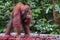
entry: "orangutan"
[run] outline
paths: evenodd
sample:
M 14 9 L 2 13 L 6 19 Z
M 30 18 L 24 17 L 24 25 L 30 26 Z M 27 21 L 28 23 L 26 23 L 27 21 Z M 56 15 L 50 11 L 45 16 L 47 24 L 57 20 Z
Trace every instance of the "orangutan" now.
M 22 4 L 24 3 L 19 2 L 19 4 L 18 2 L 12 12 L 11 17 L 10 23 L 9 21 L 7 25 L 7 31 L 6 29 L 5 35 L 10 35 L 10 33 L 13 27 L 14 29 L 17 33 L 17 36 L 20 35 L 20 27 L 24 27 L 23 28 L 25 32 L 25 34 L 30 35 L 29 23 L 30 24 L 32 20 L 32 18 L 31 11 L 29 6 L 27 5 Z

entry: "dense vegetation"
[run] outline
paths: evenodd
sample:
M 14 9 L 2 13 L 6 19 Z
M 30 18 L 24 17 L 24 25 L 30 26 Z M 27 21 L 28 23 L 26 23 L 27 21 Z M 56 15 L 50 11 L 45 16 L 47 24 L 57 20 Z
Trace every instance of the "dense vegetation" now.
M 60 8 L 59 5 L 60 7 L 59 1 L 60 3 L 60 0 L 57 0 L 55 4 L 55 6 L 53 2 L 54 1 L 56 0 L 1 0 L 0 1 L 0 32 L 5 32 L 6 26 L 6 25 L 11 17 L 11 15 L 10 15 L 13 9 L 16 4 L 16 3 L 21 2 L 25 4 L 31 5 L 30 6 L 32 11 L 32 15 L 33 19 L 31 25 L 30 26 L 31 32 L 36 32 L 45 33 L 49 34 L 47 33 L 52 34 L 60 34 L 60 29 L 59 25 L 55 24 L 53 20 L 54 20 L 53 11 L 54 7 L 56 11 L 59 11 L 57 12 L 60 13 Z M 58 15 L 58 18 L 60 18 L 60 15 L 59 17 L 60 14 L 59 13 Z

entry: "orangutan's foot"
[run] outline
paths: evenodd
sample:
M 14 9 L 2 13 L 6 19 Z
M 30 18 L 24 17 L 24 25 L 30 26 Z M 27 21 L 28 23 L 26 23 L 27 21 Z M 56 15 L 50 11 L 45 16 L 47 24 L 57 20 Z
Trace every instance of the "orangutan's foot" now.
M 24 37 L 30 37 L 30 35 L 29 34 L 25 34 Z
M 13 37 L 19 38 L 20 36 L 21 35 L 17 35 Z

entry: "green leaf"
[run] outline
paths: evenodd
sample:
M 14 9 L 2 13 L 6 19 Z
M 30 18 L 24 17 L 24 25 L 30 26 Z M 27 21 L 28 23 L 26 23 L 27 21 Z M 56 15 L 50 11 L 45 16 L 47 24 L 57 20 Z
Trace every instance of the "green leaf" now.
M 46 12 L 47 14 L 49 10 L 49 6 L 46 10 Z
M 41 13 L 40 10 L 40 8 L 38 8 L 34 11 L 37 13 Z
M 58 4 L 55 5 L 55 10 L 59 12 L 60 9 Z
M 5 6 L 0 5 L 0 9 L 5 8 Z
M 48 10 L 53 8 L 53 5 L 51 5 L 46 9 L 46 13 L 47 13 L 50 11 Z
M 9 1 L 8 3 L 7 1 L 5 4 L 5 7 L 9 7 L 10 5 Z
M 59 14 L 60 12 L 60 7 L 59 9 Z

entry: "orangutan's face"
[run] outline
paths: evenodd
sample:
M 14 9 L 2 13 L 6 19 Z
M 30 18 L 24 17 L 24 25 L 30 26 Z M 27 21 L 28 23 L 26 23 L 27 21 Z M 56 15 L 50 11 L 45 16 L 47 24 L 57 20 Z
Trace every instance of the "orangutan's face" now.
M 27 5 L 25 5 L 25 12 L 24 13 L 26 18 L 29 19 L 30 18 L 29 11 L 30 7 Z
M 29 6 L 25 5 L 22 10 L 22 14 L 24 19 L 29 19 L 30 18 L 29 11 Z

